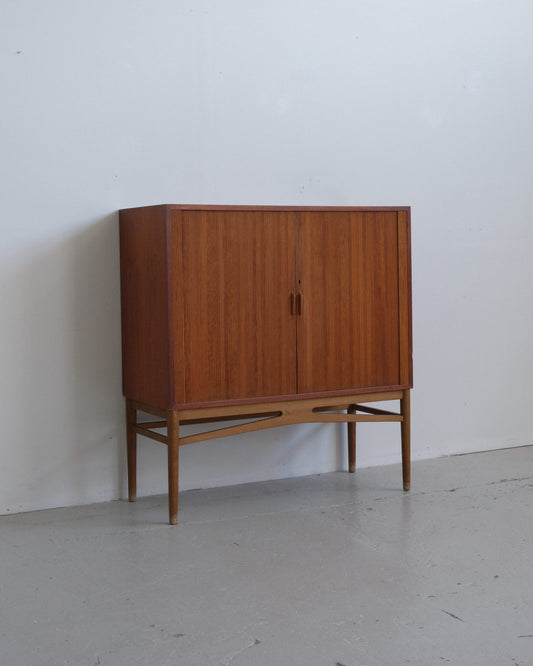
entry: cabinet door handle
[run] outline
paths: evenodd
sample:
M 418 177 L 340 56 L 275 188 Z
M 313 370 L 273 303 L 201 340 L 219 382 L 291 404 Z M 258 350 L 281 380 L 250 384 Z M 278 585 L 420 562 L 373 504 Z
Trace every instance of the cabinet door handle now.
M 295 313 L 295 296 L 293 292 L 291 292 L 290 295 L 289 299 L 290 303 L 290 313 L 292 317 Z
M 302 314 L 303 296 L 302 292 L 298 292 L 296 299 L 296 307 L 297 315 L 301 316 Z

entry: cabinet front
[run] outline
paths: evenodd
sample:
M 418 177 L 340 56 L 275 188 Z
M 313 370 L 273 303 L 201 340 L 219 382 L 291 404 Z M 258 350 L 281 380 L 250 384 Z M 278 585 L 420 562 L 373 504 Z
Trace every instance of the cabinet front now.
M 400 308 L 404 308 L 400 293 L 401 275 L 405 274 L 407 255 L 399 257 L 398 244 L 398 213 L 394 211 L 311 211 L 302 213 L 298 262 L 298 271 L 302 296 L 301 315 L 298 319 L 298 387 L 300 393 L 401 385 L 405 379 L 401 374 L 401 346 L 407 342 L 408 333 L 400 328 Z
M 183 307 L 183 339 L 176 341 L 182 351 L 177 362 L 181 367 L 177 376 L 182 385 L 176 387 L 176 395 L 183 395 L 185 402 L 191 404 L 295 394 L 297 390 L 296 359 L 296 318 L 292 304 L 295 279 L 296 227 L 293 213 L 282 211 L 207 210 L 185 210 L 180 212 L 176 223 L 181 225 L 181 271 Z

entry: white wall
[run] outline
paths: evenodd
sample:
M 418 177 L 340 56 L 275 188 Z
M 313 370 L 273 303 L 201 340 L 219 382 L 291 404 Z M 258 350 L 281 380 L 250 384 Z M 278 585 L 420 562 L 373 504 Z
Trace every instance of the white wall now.
M 412 205 L 414 328 L 413 456 L 417 458 L 533 443 L 533 259 L 533 129 L 533 4 L 527 0 L 273 0 L 264 3 L 245 0 L 4 0 L 0 5 L 0 186 L 2 191 L 0 262 L 0 513 L 117 498 L 123 491 L 124 434 L 120 376 L 120 337 L 117 209 L 155 203 Z M 313 425 L 281 429 L 186 447 L 182 454 L 181 488 L 227 484 L 337 469 L 343 462 L 344 429 Z M 359 455 L 360 465 L 388 463 L 400 459 L 397 425 L 360 426 Z M 144 441 L 140 454 L 140 494 L 166 490 L 165 447 Z

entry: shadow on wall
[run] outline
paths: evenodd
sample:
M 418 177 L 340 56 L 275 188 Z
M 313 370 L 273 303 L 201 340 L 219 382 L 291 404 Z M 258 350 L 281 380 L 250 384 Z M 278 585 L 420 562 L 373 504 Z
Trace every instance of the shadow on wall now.
M 285 426 L 224 438 L 210 440 L 183 447 L 180 453 L 180 489 L 204 488 L 211 486 L 230 485 L 313 474 L 346 468 L 345 443 L 345 424 L 311 424 Z M 220 423 L 210 426 L 198 425 L 183 426 L 183 434 L 187 435 L 221 427 Z M 243 421 L 231 421 L 223 425 L 235 424 Z M 142 476 L 142 466 L 140 466 L 140 481 Z
M 118 216 L 114 213 L 86 224 L 82 230 L 55 243 L 36 244 L 17 262 L 9 288 L 11 298 L 8 337 L 11 342 L 8 361 L 13 380 L 7 397 L 8 413 L 19 416 L 12 421 L 8 438 L 10 466 L 3 471 L 9 475 L 2 484 L 7 494 L 0 506 L 0 511 L 19 511 L 88 502 L 119 497 L 123 481 L 123 407 L 121 399 L 121 372 Z

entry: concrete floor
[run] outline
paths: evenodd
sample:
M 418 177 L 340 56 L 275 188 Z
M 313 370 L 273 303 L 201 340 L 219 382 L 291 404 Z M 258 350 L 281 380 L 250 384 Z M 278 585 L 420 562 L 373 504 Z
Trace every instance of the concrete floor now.
M 8 665 L 145 666 L 384 666 L 453 664 L 457 666 L 533 665 L 533 447 L 528 447 L 414 463 L 412 492 L 402 493 L 400 466 L 363 469 L 352 475 L 340 473 L 182 493 L 179 526 L 167 526 L 166 497 L 141 499 L 135 504 L 118 502 L 0 517 L 0 663 Z

